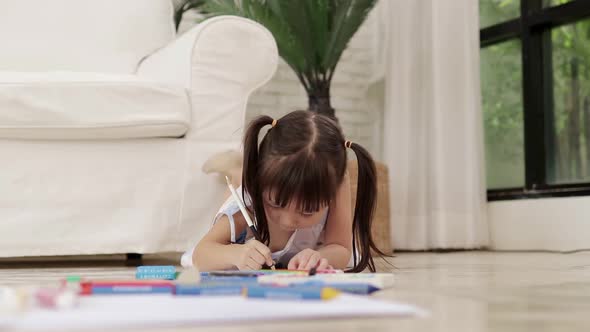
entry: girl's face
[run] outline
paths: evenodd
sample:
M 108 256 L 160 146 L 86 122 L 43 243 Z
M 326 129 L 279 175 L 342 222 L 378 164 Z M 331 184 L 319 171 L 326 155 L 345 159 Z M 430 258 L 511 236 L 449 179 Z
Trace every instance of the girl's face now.
M 311 227 L 321 222 L 327 212 L 328 206 L 324 206 L 316 211 L 302 211 L 297 208 L 297 204 L 292 202 L 289 205 L 282 207 L 271 199 L 272 196 L 267 193 L 263 194 L 265 212 L 269 223 L 277 224 L 282 229 L 288 231 L 295 231 L 296 229 L 307 228 Z

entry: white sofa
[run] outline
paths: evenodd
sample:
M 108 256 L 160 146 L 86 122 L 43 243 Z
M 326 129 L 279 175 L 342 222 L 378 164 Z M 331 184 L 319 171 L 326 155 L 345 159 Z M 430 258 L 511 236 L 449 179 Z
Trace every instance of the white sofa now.
M 126 253 L 145 253 L 185 250 L 206 232 L 225 191 L 224 184 L 200 171 L 204 161 L 218 152 L 239 148 L 243 130 L 246 104 L 250 94 L 269 80 L 275 71 L 278 59 L 276 45 L 270 33 L 259 24 L 245 19 L 227 16 L 209 19 L 177 38 L 173 29 L 171 0 L 0 0 L 0 177 L 0 257 Z

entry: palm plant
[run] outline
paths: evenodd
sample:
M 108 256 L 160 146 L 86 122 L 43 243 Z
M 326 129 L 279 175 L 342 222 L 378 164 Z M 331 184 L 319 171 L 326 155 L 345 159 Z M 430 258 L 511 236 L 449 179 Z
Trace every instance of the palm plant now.
M 335 115 L 330 100 L 330 86 L 337 65 L 349 41 L 364 21 L 377 0 L 205 0 L 205 4 L 198 8 L 209 15 L 233 15 L 245 17 L 257 21 L 266 27 L 273 35 L 277 43 L 280 55 L 293 70 L 306 91 L 309 103 L 308 110 L 334 117 Z
M 179 26 L 183 16 L 185 13 L 191 10 L 198 10 L 202 7 L 206 0 L 181 0 L 176 7 L 175 5 L 174 13 L 174 17 L 175 29 L 178 31 Z

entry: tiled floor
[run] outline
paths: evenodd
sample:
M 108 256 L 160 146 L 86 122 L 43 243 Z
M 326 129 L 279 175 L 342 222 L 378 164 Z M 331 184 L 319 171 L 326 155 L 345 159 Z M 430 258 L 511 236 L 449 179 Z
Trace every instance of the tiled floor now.
M 280 331 L 284 332 L 297 331 L 447 331 L 451 332 L 480 331 L 590 331 L 590 252 L 583 252 L 567 254 L 547 253 L 517 253 L 460 252 L 443 254 L 423 253 L 401 253 L 392 259 L 396 276 L 395 288 L 377 293 L 375 297 L 411 303 L 430 311 L 430 317 L 418 319 L 358 319 L 250 324 L 199 328 L 200 331 L 252 331 L 261 332 Z M 124 267 L 121 261 L 87 261 L 79 268 L 80 262 L 60 263 L 54 262 L 32 263 L 20 263 L 0 261 L 0 284 L 17 284 L 51 281 L 65 275 L 80 274 L 97 278 L 132 277 L 134 269 Z M 167 258 L 153 257 L 147 263 L 166 263 Z M 187 331 L 191 328 L 157 329 L 153 331 Z M 382 269 L 393 269 L 386 264 L 382 264 Z

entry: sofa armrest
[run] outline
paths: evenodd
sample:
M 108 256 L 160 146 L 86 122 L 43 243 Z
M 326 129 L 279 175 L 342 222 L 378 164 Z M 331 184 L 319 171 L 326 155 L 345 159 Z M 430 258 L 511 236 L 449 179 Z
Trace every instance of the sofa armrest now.
M 258 23 L 247 19 L 233 16 L 220 16 L 206 20 L 185 33 L 170 44 L 144 59 L 138 67 L 137 74 L 148 79 L 185 88 L 189 91 L 192 105 L 192 124 L 186 138 L 222 142 L 241 140 L 246 105 L 250 94 L 271 79 L 276 70 L 278 62 L 278 54 L 276 44 L 270 32 Z

